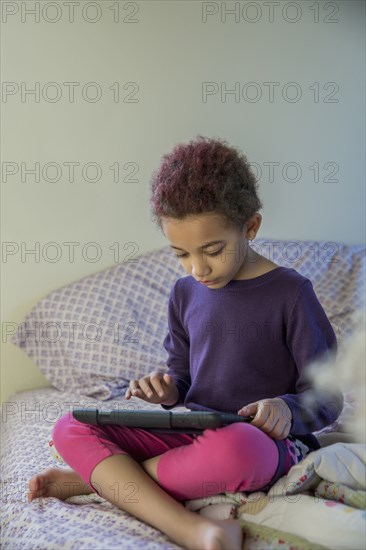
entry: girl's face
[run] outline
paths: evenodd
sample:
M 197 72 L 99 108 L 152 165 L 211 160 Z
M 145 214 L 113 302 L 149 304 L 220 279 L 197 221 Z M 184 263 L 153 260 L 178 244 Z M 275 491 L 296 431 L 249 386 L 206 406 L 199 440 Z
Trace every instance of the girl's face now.
M 164 233 L 186 272 L 191 275 L 201 284 L 210 283 L 205 285 L 209 288 L 220 288 L 226 285 L 230 280 L 243 279 L 248 271 L 248 262 L 247 253 L 248 249 L 247 226 L 241 232 L 232 228 L 227 228 L 222 217 L 213 213 L 204 213 L 180 220 L 166 217 L 162 219 L 162 228 Z M 259 218 L 259 225 L 254 222 L 255 230 L 251 232 L 255 236 L 260 224 L 261 218 L 260 214 L 256 214 Z

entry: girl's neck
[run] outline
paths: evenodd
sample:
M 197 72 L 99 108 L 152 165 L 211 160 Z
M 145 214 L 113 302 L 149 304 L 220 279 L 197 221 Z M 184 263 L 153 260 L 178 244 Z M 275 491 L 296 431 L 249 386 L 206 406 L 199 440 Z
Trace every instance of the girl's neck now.
M 279 266 L 273 262 L 262 256 L 256 252 L 248 246 L 246 257 L 242 267 L 240 271 L 237 275 L 233 280 L 242 280 L 251 279 L 257 277 L 275 269 Z

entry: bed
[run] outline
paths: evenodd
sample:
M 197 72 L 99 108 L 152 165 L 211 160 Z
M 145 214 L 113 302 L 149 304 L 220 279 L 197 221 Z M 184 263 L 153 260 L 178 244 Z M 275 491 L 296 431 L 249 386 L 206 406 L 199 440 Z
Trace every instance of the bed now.
M 2 406 L 1 485 L 1 544 L 3 549 L 53 549 L 58 548 L 83 549 L 168 549 L 180 548 L 161 532 L 112 505 L 97 494 L 72 497 L 64 502 L 52 497 L 36 499 L 29 505 L 26 498 L 28 479 L 49 466 L 66 468 L 61 458 L 52 454 L 49 443 L 54 422 L 74 406 L 96 406 L 106 410 L 112 408 L 161 408 L 134 398 L 126 402 L 123 396 L 130 379 L 140 377 L 156 368 L 166 369 L 166 353 L 162 345 L 167 329 L 167 307 L 169 291 L 175 280 L 185 275 L 170 248 L 166 246 L 133 258 L 55 290 L 40 300 L 20 324 L 11 341 L 32 358 L 50 383 L 50 387 L 13 394 Z M 337 421 L 317 434 L 321 438 L 332 435 L 334 443 L 323 447 L 295 466 L 266 493 L 223 493 L 200 499 L 184 501 L 184 505 L 196 513 L 215 518 L 234 518 L 243 526 L 245 549 L 312 549 L 319 548 L 360 549 L 365 547 L 365 443 L 348 442 L 342 435 L 343 425 L 354 409 L 353 392 L 345 392 L 345 406 Z M 253 248 L 276 263 L 295 269 L 310 279 L 336 333 L 339 344 L 339 354 L 343 354 L 343 344 L 352 333 L 355 313 L 364 305 L 365 277 L 365 249 L 361 246 L 309 241 L 285 241 L 261 238 L 252 243 Z

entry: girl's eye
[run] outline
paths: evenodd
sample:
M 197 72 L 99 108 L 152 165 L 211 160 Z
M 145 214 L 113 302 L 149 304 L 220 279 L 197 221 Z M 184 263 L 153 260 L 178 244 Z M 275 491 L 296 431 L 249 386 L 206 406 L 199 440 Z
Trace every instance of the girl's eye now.
M 207 255 L 212 257 L 217 256 L 222 252 L 225 247 L 224 247 L 218 251 L 214 253 L 208 254 Z M 176 255 L 178 258 L 182 258 L 187 256 L 187 253 L 183 253 L 185 254 L 177 255 Z
M 208 256 L 212 256 L 213 257 L 219 255 L 222 251 L 224 247 L 222 249 L 214 253 L 208 254 Z

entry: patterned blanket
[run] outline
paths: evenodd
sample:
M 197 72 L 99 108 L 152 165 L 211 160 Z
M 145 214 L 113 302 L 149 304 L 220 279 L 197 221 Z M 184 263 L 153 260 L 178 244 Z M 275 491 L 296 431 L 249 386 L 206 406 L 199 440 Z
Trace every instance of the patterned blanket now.
M 64 502 L 54 498 L 40 498 L 28 505 L 26 497 L 28 480 L 36 473 L 50 466 L 64 468 L 49 452 L 49 442 L 55 419 L 66 412 L 75 400 L 74 394 L 46 388 L 16 394 L 3 408 L 1 442 L 1 498 L 0 517 L 2 529 L 1 544 L 3 549 L 67 548 L 71 549 L 172 550 L 178 547 L 162 533 L 114 506 L 96 494 L 71 498 Z M 185 505 L 200 514 L 219 519 L 233 517 L 242 525 L 245 535 L 244 550 L 274 549 L 289 550 L 323 548 L 356 549 L 365 547 L 365 444 L 335 444 L 310 454 L 274 485 L 268 493 L 225 493 L 204 499 L 186 501 Z M 100 402 L 89 398 L 78 398 L 78 405 L 101 406 Z M 112 408 L 121 403 L 112 401 L 108 405 Z M 146 408 L 157 407 L 146 403 Z
M 207 517 L 222 519 L 231 517 L 239 520 L 246 535 L 245 547 L 250 548 L 288 549 L 293 548 L 344 548 L 365 549 L 366 517 L 366 446 L 362 444 L 350 444 L 338 443 L 309 454 L 304 460 L 295 466 L 266 493 L 226 493 L 203 499 L 187 500 L 185 505 L 190 509 Z

